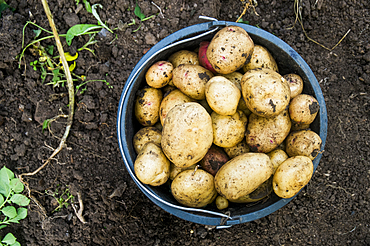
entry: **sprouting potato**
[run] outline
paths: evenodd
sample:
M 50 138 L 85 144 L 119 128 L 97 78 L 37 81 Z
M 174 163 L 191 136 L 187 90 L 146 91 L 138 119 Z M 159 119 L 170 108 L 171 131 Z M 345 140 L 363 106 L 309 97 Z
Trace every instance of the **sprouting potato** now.
M 165 61 L 161 61 L 154 63 L 148 70 L 145 75 L 146 81 L 148 85 L 154 88 L 161 88 L 165 86 L 169 83 L 172 78 L 173 65 L 169 62 Z

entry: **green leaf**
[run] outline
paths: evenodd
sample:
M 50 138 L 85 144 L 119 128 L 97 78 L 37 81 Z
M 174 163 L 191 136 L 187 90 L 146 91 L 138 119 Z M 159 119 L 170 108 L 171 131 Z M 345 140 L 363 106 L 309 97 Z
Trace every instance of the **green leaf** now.
M 28 210 L 25 208 L 21 207 L 17 209 L 17 212 L 18 214 L 16 218 L 19 220 L 23 219 L 27 217 Z
M 141 8 L 139 6 L 137 1 L 136 0 L 136 5 L 134 10 L 134 14 L 141 20 L 142 20 L 146 17 L 145 16 L 141 11 Z
M 11 202 L 16 204 L 20 206 L 28 206 L 29 202 L 30 204 L 30 199 L 25 196 L 21 194 L 14 194 L 10 199 Z
M 33 31 L 35 35 L 34 39 L 36 39 L 41 33 L 42 32 L 41 29 L 36 29 L 38 30 L 33 30 Z
M 243 21 L 242 17 L 238 22 L 239 23 L 249 24 L 249 21 Z
M 102 9 L 104 7 L 100 4 L 94 4 L 92 7 L 92 13 L 94 17 L 98 20 L 98 24 L 99 24 L 106 29 L 112 33 L 114 32 L 110 29 L 109 28 L 109 27 L 105 25 L 103 21 L 101 21 L 100 17 L 97 12 L 96 8 L 98 7 Z
M 69 46 L 71 45 L 72 40 L 75 36 L 79 36 L 84 34 L 92 30 L 101 28 L 103 27 L 99 25 L 89 24 L 78 24 L 73 26 L 67 31 L 66 36 L 66 41 Z
M 11 219 L 17 216 L 17 214 L 16 209 L 12 206 L 7 206 L 5 207 L 0 211 L 3 213 L 3 214 Z
M 88 1 L 84 0 L 85 7 L 87 11 L 87 12 L 92 13 L 92 9 L 91 5 Z
M 42 127 L 42 131 L 43 133 L 46 128 L 47 130 L 50 120 L 50 119 L 46 119 L 43 123 Z
M 4 203 L 4 199 L 3 195 L 0 194 L 0 206 Z
M 20 193 L 24 190 L 24 186 L 21 181 L 17 178 L 14 178 L 10 180 L 10 188 L 16 193 Z
M 16 242 L 10 245 L 11 246 L 20 246 L 22 245 L 18 242 Z
M 3 167 L 0 171 L 0 180 L 3 180 L 3 177 L 5 181 L 5 177 L 8 177 L 8 182 L 6 183 L 9 183 L 9 180 L 13 178 L 14 178 L 14 173 L 9 169 L 5 167 L 7 166 L 3 166 Z
M 2 229 L 8 226 L 6 225 L 0 225 L 0 229 Z
M 0 194 L 2 194 L 6 197 L 8 197 L 10 194 L 11 190 L 9 184 L 8 184 L 4 182 L 2 182 L 3 180 L 2 181 L 0 177 Z
M 3 240 L 0 242 L 5 243 L 9 245 L 14 244 L 16 242 L 16 238 L 15 237 L 12 233 L 8 233 L 3 239 Z
M 46 47 L 46 51 L 51 55 L 53 55 L 54 50 L 54 46 L 53 45 L 49 45 Z
M 1 17 L 1 13 L 5 10 L 11 7 L 3 1 L 0 1 L 0 19 Z

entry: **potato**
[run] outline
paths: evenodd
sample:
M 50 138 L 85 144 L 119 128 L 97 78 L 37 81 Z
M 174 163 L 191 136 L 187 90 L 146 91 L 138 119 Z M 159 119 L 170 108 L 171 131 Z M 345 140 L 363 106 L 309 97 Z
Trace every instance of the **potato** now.
M 312 161 L 308 157 L 302 156 L 296 156 L 287 159 L 279 166 L 275 173 L 273 177 L 273 189 L 276 194 L 277 195 L 282 198 L 290 198 L 296 195 L 303 187 L 307 185 L 311 178 L 313 173 L 313 165 Z
M 142 149 L 139 153 L 134 163 L 134 170 L 137 177 L 142 183 L 154 186 L 158 186 L 164 184 L 168 180 L 170 171 L 170 162 L 163 153 L 160 147 L 152 142 L 149 142 L 144 145 Z
M 246 132 L 246 141 L 251 151 L 256 152 L 260 152 L 267 153 L 271 151 L 281 144 L 288 135 L 290 131 L 291 127 L 291 121 L 288 114 L 288 110 L 285 110 L 278 115 L 274 117 L 267 118 L 252 114 L 249 117 L 249 121 Z
M 199 163 L 205 171 L 206 171 L 214 176 L 215 176 L 218 170 L 228 161 L 229 161 L 229 157 L 228 156 L 222 148 L 215 146 L 217 145 L 212 145 L 205 156 L 204 157 Z
M 288 82 L 291 92 L 291 99 L 292 99 L 298 95 L 302 93 L 303 89 L 303 81 L 301 77 L 299 75 L 295 74 L 287 74 L 283 76 Z
M 165 86 L 169 83 L 172 78 L 173 65 L 169 62 L 165 61 L 159 61 L 155 63 L 147 70 L 147 71 L 145 76 L 147 84 L 152 87 L 155 88 L 161 88 Z
M 244 75 L 238 72 L 233 72 L 233 73 L 221 75 L 230 81 L 237 86 L 240 91 L 241 91 L 241 87 L 240 83 L 243 76 Z
M 162 100 L 160 107 L 160 121 L 163 126 L 164 122 L 164 121 L 167 114 L 173 107 L 181 104 L 187 102 L 191 102 L 195 100 L 193 99 L 192 99 L 181 92 L 180 90 L 176 89 L 172 91 Z
M 264 47 L 260 45 L 255 45 L 254 48 L 251 58 L 249 63 L 245 64 L 243 67 L 243 71 L 246 72 L 253 69 L 260 68 L 268 68 L 275 71 L 275 72 L 279 72 L 277 64 L 275 60 L 269 51 Z
M 213 73 L 217 73 L 216 72 L 213 68 L 211 64 L 210 64 L 206 55 L 207 50 L 210 42 L 206 41 L 204 41 L 200 43 L 198 52 L 198 56 L 200 65 Z
M 243 28 L 235 26 L 227 26 L 220 30 L 216 34 L 211 41 L 207 49 L 207 53 L 206 53 L 208 60 L 212 66 L 218 73 L 223 74 L 228 74 L 236 71 L 243 67 L 244 64 L 248 63 L 253 52 L 254 45 L 253 41 L 248 34 Z
M 217 196 L 217 199 L 216 197 L 215 203 L 218 209 L 221 210 L 225 209 L 227 208 L 229 204 L 227 199 L 221 196 Z
M 289 108 L 289 113 L 291 118 L 295 123 L 304 124 L 311 124 L 314 120 L 320 108 L 318 101 L 312 96 L 310 95 L 305 94 L 301 94 L 292 99 L 290 103 Z
M 174 69 L 173 74 L 173 82 L 176 87 L 185 94 L 190 97 L 194 99 L 199 100 L 205 99 L 205 86 L 209 79 L 213 77 L 213 74 L 208 70 L 204 68 L 199 65 L 181 65 Z
M 155 127 L 145 127 L 141 129 L 134 135 L 133 142 L 134 148 L 137 154 L 138 153 L 139 153 L 144 145 L 148 142 L 152 142 L 158 145 L 159 147 L 161 144 L 161 137 L 162 135 L 160 130 Z
M 250 70 L 244 74 L 241 82 L 242 92 L 245 101 L 249 109 L 255 114 L 264 117 L 272 117 L 277 115 L 281 113 L 288 105 L 290 101 L 290 89 L 288 84 L 286 80 L 279 74 L 272 70 L 265 68 L 260 69 L 256 69 Z
M 213 133 L 213 143 L 220 147 L 232 147 L 236 145 L 242 141 L 244 137 L 245 132 L 248 119 L 241 111 L 237 111 L 234 115 L 228 116 L 220 115 L 215 112 L 211 114 Z
M 294 132 L 290 133 L 286 140 L 286 152 L 290 157 L 295 156 L 306 156 L 308 157 L 312 160 L 314 160 L 320 151 L 321 147 L 322 141 L 319 135 L 316 133 L 310 130 L 300 130 L 302 131 Z
M 213 137 L 212 121 L 210 116 L 204 108 L 199 104 L 195 102 L 189 102 L 173 107 L 168 113 L 163 124 L 162 139 L 161 144 L 163 151 L 169 160 L 175 164 L 176 166 L 184 168 L 192 165 L 200 161 L 206 154 L 208 150 L 212 145 Z
M 284 162 L 285 160 L 289 158 L 287 154 L 286 154 L 284 150 L 280 149 L 276 149 L 266 154 L 270 157 L 270 159 L 273 165 L 273 171 L 275 174 L 275 172 L 280 164 Z
M 188 64 L 199 65 L 200 63 L 199 64 L 198 54 L 192 51 L 185 50 L 181 50 L 171 55 L 168 60 L 172 63 L 173 67 L 175 68 L 182 64 Z
M 309 129 L 310 125 L 311 124 L 301 124 L 296 122 L 292 122 L 292 126 L 291 130 L 292 132 L 295 131 L 304 130 Z
M 137 96 L 135 103 L 135 110 L 134 108 L 136 118 L 142 126 L 153 126 L 159 119 L 159 110 L 163 95 L 161 91 L 161 90 L 149 87 L 146 87 L 138 91 Z
M 163 98 L 167 96 L 168 94 L 174 90 L 178 90 L 176 89 L 178 88 L 173 85 L 169 85 L 169 84 L 165 86 L 166 87 L 161 88 L 163 94 Z
M 217 196 L 217 193 L 214 186 L 214 177 L 210 174 L 203 170 L 198 169 L 196 170 L 186 170 L 177 175 L 173 181 L 171 185 L 171 192 L 175 199 L 180 203 L 186 206 L 198 208 L 203 207 L 210 203 L 214 201 Z
M 229 157 L 231 159 L 242 154 L 250 152 L 250 150 L 244 138 L 241 142 L 236 145 L 232 147 L 225 147 L 224 149 L 227 154 Z
M 256 189 L 254 191 L 249 194 L 239 198 L 233 201 L 233 202 L 238 203 L 250 203 L 259 201 L 271 194 L 273 189 L 272 188 L 272 176 L 264 182 Z
M 180 173 L 183 171 L 188 170 L 195 170 L 195 169 L 197 166 L 197 164 L 195 164 L 189 167 L 183 168 L 178 167 L 172 163 L 170 163 L 170 174 L 169 178 L 172 180 Z
M 205 87 L 205 93 L 206 99 L 209 105 L 213 111 L 221 115 L 232 115 L 236 113 L 236 112 L 241 95 L 241 93 L 237 86 L 224 77 L 220 76 L 215 76 L 210 79 L 207 83 Z
M 222 166 L 215 176 L 215 185 L 216 189 L 219 194 L 227 199 L 232 202 L 236 201 L 240 198 L 249 194 L 259 187 L 262 183 L 269 179 L 273 172 L 273 168 L 270 159 L 266 154 L 262 153 L 245 153 L 234 158 Z

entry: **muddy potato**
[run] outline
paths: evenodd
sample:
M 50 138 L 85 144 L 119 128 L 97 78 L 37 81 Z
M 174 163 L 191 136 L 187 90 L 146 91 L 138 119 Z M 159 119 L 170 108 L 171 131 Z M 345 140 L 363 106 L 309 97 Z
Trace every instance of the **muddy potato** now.
M 269 179 L 273 172 L 273 168 L 270 159 L 266 154 L 262 153 L 245 153 L 234 158 L 222 166 L 215 176 L 215 185 L 216 189 L 219 194 L 227 199 L 232 202 L 236 201 L 240 198 L 245 196 L 249 194 L 259 187 L 263 183 L 268 179 Z
M 310 124 L 301 124 L 296 122 L 292 122 L 292 126 L 291 130 L 292 132 L 294 131 L 305 130 L 310 128 Z
M 307 185 L 311 178 L 313 173 L 313 165 L 312 161 L 308 157 L 302 156 L 296 156 L 287 159 L 279 166 L 275 173 L 273 177 L 273 189 L 276 194 L 277 195 L 282 198 L 290 198 L 296 195 L 303 187 Z
M 171 62 L 174 68 L 175 68 L 182 64 L 188 64 L 199 65 L 200 63 L 199 64 L 198 54 L 192 51 L 185 50 L 181 50 L 171 55 L 168 60 L 169 60 L 170 64 Z
M 246 132 L 246 141 L 251 151 L 256 152 L 268 153 L 274 149 L 283 142 L 288 135 L 290 131 L 291 127 L 291 121 L 288 114 L 288 110 L 285 110 L 278 115 L 274 117 L 267 118 L 259 116 L 255 114 L 251 114 L 249 117 L 249 121 Z
M 236 145 L 232 147 L 224 148 L 225 151 L 229 157 L 231 159 L 239 155 L 250 152 L 250 150 L 244 138 L 241 142 Z
M 137 177 L 142 183 L 154 186 L 158 186 L 164 184 L 168 180 L 170 171 L 170 162 L 163 153 L 160 147 L 152 142 L 149 142 L 144 145 L 142 149 L 139 153 L 134 163 L 134 170 Z
M 312 96 L 310 95 L 305 94 L 301 94 L 292 99 L 290 103 L 289 108 L 289 113 L 292 120 L 293 121 L 300 124 L 311 124 L 314 120 L 320 108 L 318 101 Z
M 199 163 L 203 169 L 214 176 L 215 176 L 218 170 L 228 161 L 229 161 L 229 157 L 228 156 L 222 148 L 215 146 L 217 145 L 212 145 L 205 156 L 204 157 Z
M 243 28 L 235 26 L 227 26 L 216 33 L 216 34 L 211 41 L 207 49 L 207 56 L 208 60 L 212 66 L 218 73 L 223 74 L 228 74 L 236 71 L 240 69 L 245 64 L 249 61 L 252 54 L 254 45 L 253 41 L 248 34 Z
M 178 174 L 173 181 L 171 185 L 171 192 L 175 199 L 180 203 L 186 206 L 199 208 L 205 206 L 210 203 L 214 201 L 217 196 L 217 193 L 214 184 L 214 177 L 210 174 L 203 170 L 198 169 L 196 170 L 186 170 Z
M 232 115 L 236 113 L 238 105 L 241 95 L 241 93 L 237 86 L 224 77 L 220 76 L 215 76 L 210 79 L 207 83 L 205 87 L 205 93 L 206 99 L 209 105 L 213 111 L 221 115 Z
M 165 119 L 163 126 L 161 146 L 167 158 L 177 166 L 182 168 L 190 166 L 200 161 L 206 154 L 209 148 L 211 147 L 213 139 L 213 133 L 211 117 L 201 105 L 195 102 L 189 102 L 173 107 L 168 113 Z
M 251 58 L 249 62 L 243 66 L 243 71 L 246 72 L 253 69 L 260 68 L 268 68 L 274 70 L 275 72 L 279 72 L 277 64 L 275 60 L 269 51 L 264 47 L 260 45 L 255 45 L 254 48 Z
M 199 100 L 205 99 L 205 88 L 206 84 L 214 75 L 208 70 L 204 68 L 199 65 L 181 65 L 174 69 L 173 74 L 173 82 L 176 87 L 186 95 L 194 99 Z
M 290 101 L 290 90 L 289 86 L 287 82 L 281 75 L 270 69 L 263 68 L 261 69 L 256 69 L 250 70 L 244 74 L 241 83 L 242 90 L 242 94 L 247 105 L 250 110 L 255 114 L 264 117 L 272 117 L 277 115 L 281 113 L 288 105 Z
M 152 142 L 158 145 L 159 147 L 161 144 L 161 136 L 162 136 L 161 132 L 158 128 L 154 127 L 145 127 L 141 129 L 134 135 L 133 142 L 134 148 L 137 154 L 138 153 L 139 153 L 144 145 L 148 142 Z
M 264 182 L 256 189 L 252 192 L 249 194 L 239 198 L 233 201 L 233 202 L 238 203 L 250 203 L 259 201 L 263 199 L 271 194 L 273 189 L 272 188 L 272 175 L 269 179 Z
M 299 75 L 295 74 L 287 74 L 283 76 L 288 82 L 290 88 L 291 94 L 291 99 L 292 99 L 298 95 L 302 93 L 303 89 L 303 81 L 301 77 Z
M 193 99 L 192 99 L 181 92 L 180 90 L 176 89 L 172 91 L 168 94 L 168 95 L 164 97 L 161 103 L 160 108 L 159 115 L 160 113 L 160 121 L 163 126 L 164 122 L 164 121 L 167 114 L 172 108 L 176 106 L 186 102 L 191 102 L 195 100 Z
M 172 180 L 180 173 L 183 171 L 188 170 L 195 170 L 195 169 L 197 165 L 198 164 L 195 164 L 189 167 L 183 168 L 178 167 L 172 163 L 170 163 L 170 174 L 169 178 Z
M 273 165 L 274 171 L 273 169 L 274 174 L 280 164 L 284 162 L 285 160 L 289 158 L 287 154 L 286 154 L 284 150 L 280 149 L 276 149 L 266 154 L 270 157 L 270 159 Z
M 321 147 L 322 141 L 319 135 L 316 133 L 310 130 L 303 130 L 299 131 L 290 133 L 286 140 L 286 152 L 290 157 L 295 156 L 306 156 L 310 158 L 312 160 L 314 160 L 320 151 Z
M 159 61 L 155 63 L 154 63 L 147 71 L 145 76 L 147 84 L 152 87 L 155 88 L 161 88 L 165 86 L 169 83 L 172 78 L 173 65 L 169 62 L 165 61 Z
M 215 112 L 211 114 L 213 133 L 213 143 L 220 147 L 226 148 L 235 146 L 243 140 L 245 132 L 248 119 L 241 111 L 237 111 L 236 113 L 230 116 L 220 115 Z
M 216 201 L 215 199 L 215 203 L 218 209 L 221 210 L 226 209 L 229 205 L 228 200 L 225 198 L 221 196 L 217 196 Z
M 159 119 L 159 114 L 160 104 L 162 100 L 163 95 L 160 89 L 150 88 L 152 87 L 147 87 L 138 91 L 135 103 L 135 116 L 139 123 L 145 126 L 153 126 Z

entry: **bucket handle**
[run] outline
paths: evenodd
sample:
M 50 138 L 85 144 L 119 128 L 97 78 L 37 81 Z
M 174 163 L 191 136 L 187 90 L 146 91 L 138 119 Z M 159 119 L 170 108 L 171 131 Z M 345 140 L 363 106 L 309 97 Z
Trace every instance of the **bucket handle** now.
M 128 171 L 133 179 L 134 179 L 136 184 L 142 189 L 149 194 L 154 198 L 160 202 L 170 207 L 181 210 L 193 212 L 204 213 L 213 215 L 218 216 L 223 218 L 221 222 L 223 222 L 217 227 L 218 229 L 227 228 L 232 225 L 227 225 L 229 220 L 235 220 L 230 216 L 230 212 L 225 214 L 217 212 L 202 209 L 185 207 L 173 204 L 159 197 L 155 194 L 138 180 L 132 170 L 125 155 L 122 155 L 126 166 Z M 184 43 L 196 40 L 197 39 L 206 36 L 215 32 L 219 29 L 219 25 L 215 25 L 212 22 L 210 26 L 212 29 L 203 33 L 197 35 L 193 37 L 187 38 L 170 44 L 162 48 L 155 52 L 148 58 L 141 65 L 136 71 L 128 82 L 123 93 L 121 100 L 124 100 L 127 96 L 128 91 L 131 85 L 138 74 L 155 56 L 164 51 L 171 48 Z M 122 143 L 120 131 L 118 131 L 118 140 L 122 150 Z M 121 115 L 122 109 L 119 110 L 118 124 L 121 125 Z M 215 19 L 211 19 L 217 22 L 219 22 Z

